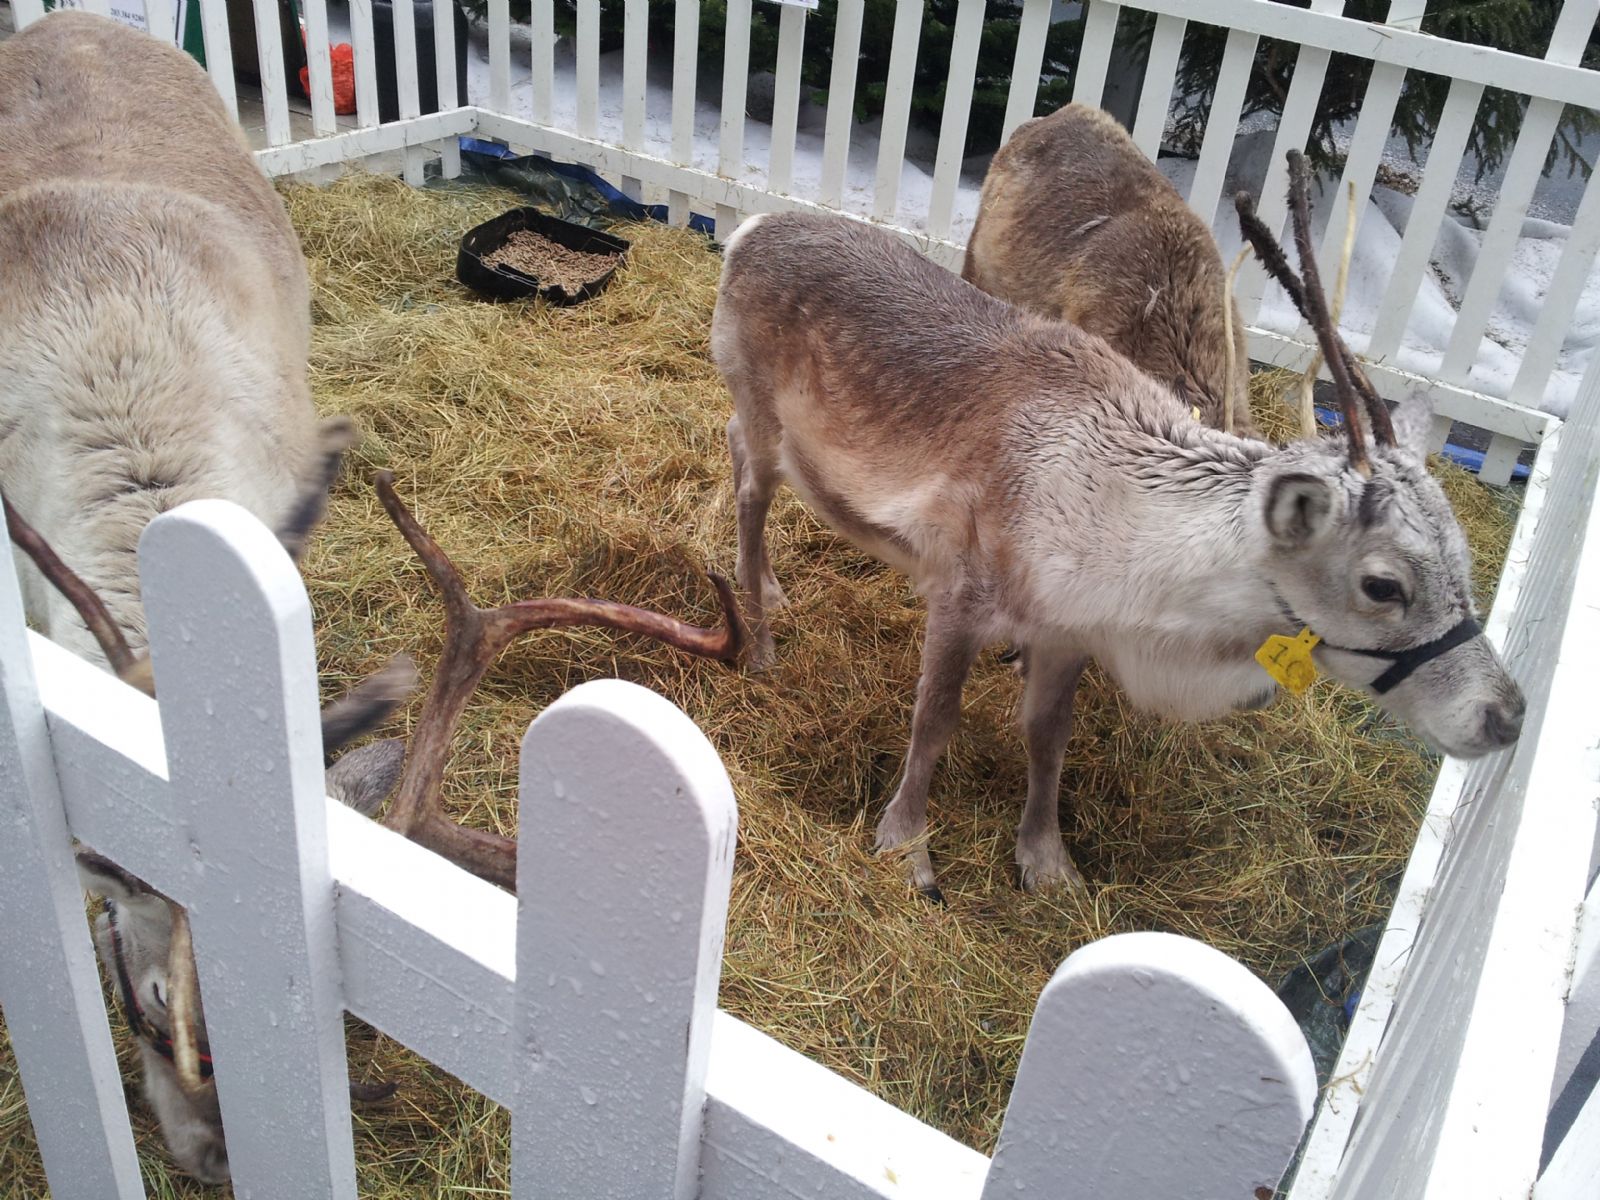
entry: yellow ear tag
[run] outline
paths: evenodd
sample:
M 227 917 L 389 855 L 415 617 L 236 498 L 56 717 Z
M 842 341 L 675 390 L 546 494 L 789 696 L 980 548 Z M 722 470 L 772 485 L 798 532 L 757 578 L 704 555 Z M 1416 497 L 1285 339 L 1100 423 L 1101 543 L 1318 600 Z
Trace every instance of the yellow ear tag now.
M 1300 695 L 1315 681 L 1317 674 L 1311 652 L 1321 638 L 1305 627 L 1297 636 L 1271 635 L 1255 653 L 1256 660 L 1276 682 L 1296 695 Z
M 1201 418 L 1201 411 L 1198 406 L 1192 405 L 1191 410 L 1192 418 L 1198 422 Z

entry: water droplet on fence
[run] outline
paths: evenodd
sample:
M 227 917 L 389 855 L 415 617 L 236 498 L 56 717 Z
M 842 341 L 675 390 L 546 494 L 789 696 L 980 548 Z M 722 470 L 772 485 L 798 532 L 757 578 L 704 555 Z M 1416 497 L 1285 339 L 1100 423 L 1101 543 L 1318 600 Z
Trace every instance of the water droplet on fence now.
M 581 1097 L 587 1105 L 593 1106 L 597 1104 L 599 1098 L 596 1092 L 588 1087 L 584 1086 L 579 1088 Z
M 459 1039 L 461 1037 L 462 1031 L 460 1027 L 453 1024 L 450 1029 L 450 1036 L 455 1039 Z
M 258 721 L 265 722 L 268 718 L 268 711 L 265 707 L 257 706 L 253 706 L 252 711 Z
M 584 992 L 583 984 L 581 980 L 575 977 L 568 977 L 568 982 L 576 996 L 582 996 Z
M 590 969 L 596 976 L 603 977 L 607 974 L 603 964 L 593 959 L 590 964 Z
M 553 796 L 557 799 L 564 799 L 566 794 L 564 785 L 560 779 L 553 779 L 551 784 Z
M 1186 1085 L 1190 1083 L 1192 1078 L 1192 1073 L 1189 1067 L 1185 1064 L 1180 1063 L 1177 1068 L 1178 1078 L 1181 1083 Z

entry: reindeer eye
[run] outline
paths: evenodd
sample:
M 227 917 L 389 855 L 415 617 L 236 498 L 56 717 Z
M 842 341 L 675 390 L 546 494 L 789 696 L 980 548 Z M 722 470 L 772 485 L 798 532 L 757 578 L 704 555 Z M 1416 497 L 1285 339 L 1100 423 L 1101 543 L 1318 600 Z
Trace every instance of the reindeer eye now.
M 1403 602 L 1404 596 L 1399 584 L 1393 579 L 1375 576 L 1364 576 L 1361 582 L 1362 591 L 1370 600 L 1379 603 Z

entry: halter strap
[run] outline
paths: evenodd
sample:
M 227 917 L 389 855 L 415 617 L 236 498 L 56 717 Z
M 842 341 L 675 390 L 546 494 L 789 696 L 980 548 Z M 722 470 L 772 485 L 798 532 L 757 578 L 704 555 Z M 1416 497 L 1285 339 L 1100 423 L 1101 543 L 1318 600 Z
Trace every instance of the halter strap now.
M 1340 646 L 1323 640 L 1320 644 L 1331 650 L 1390 661 L 1391 665 L 1367 686 L 1376 694 L 1383 695 L 1395 688 L 1422 665 L 1479 636 L 1483 632 L 1480 625 L 1472 616 L 1466 616 L 1442 635 L 1419 645 L 1398 651 Z M 1273 588 L 1274 599 L 1285 616 L 1298 627 L 1309 628 L 1296 615 L 1279 593 Z
M 154 1026 L 144 1014 L 127 969 L 120 934 L 117 924 L 115 903 L 107 898 L 105 904 L 111 941 L 113 962 L 117 985 L 125 1015 L 131 1031 L 159 1054 L 170 1062 L 175 1062 L 175 1053 L 171 1037 Z M 199 1058 L 200 1076 L 209 1080 L 213 1074 L 213 1063 L 210 1053 L 200 1053 Z

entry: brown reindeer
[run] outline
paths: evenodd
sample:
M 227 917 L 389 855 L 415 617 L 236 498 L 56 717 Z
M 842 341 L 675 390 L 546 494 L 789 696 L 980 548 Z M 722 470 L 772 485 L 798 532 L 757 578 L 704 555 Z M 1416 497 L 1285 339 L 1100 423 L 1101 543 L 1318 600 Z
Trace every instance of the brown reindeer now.
M 907 852 L 916 884 L 933 890 L 926 807 L 933 768 L 955 728 L 965 676 L 982 647 L 1006 639 L 1022 651 L 1029 784 L 1015 851 L 1024 887 L 1083 884 L 1059 837 L 1059 780 L 1080 672 L 1094 658 L 1140 709 L 1191 721 L 1272 702 L 1276 678 L 1298 688 L 1311 665 L 1370 696 L 1441 751 L 1471 758 L 1510 744 L 1520 734 L 1524 697 L 1474 619 L 1468 547 L 1443 492 L 1424 464 L 1428 401 L 1419 392 L 1391 418 L 1332 327 L 1310 255 L 1305 161 L 1291 158 L 1295 227 L 1306 278 L 1295 278 L 1258 222 L 1245 229 L 1316 331 L 1340 398 L 1349 442 L 1303 441 L 1280 447 L 1208 428 L 1166 388 L 1093 334 L 1007 305 L 955 278 L 882 230 L 844 218 L 791 214 L 754 217 L 728 241 L 712 330 L 712 352 L 736 407 L 728 428 L 739 526 L 738 568 L 758 667 L 775 659 L 769 613 L 780 598 L 767 553 L 764 524 L 777 485 L 787 481 L 838 533 L 910 576 L 929 611 L 904 776 L 877 829 L 878 848 Z
M 1226 274 L 1211 232 L 1114 118 L 1099 108 L 1071 103 L 1055 113 L 1021 124 L 994 157 L 983 184 L 979 213 L 967 247 L 962 277 L 1004 301 L 1096 334 L 1161 383 L 1174 388 L 1198 407 L 1203 421 L 1216 428 L 1253 435 L 1248 403 L 1248 358 L 1242 323 L 1226 287 Z

